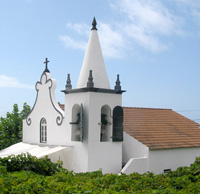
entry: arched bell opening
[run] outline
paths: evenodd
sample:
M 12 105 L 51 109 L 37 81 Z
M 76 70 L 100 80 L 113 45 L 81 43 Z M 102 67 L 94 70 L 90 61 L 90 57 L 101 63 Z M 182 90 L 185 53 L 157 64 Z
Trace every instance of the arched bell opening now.
M 82 123 L 83 121 L 83 116 L 82 103 L 81 105 L 75 104 L 74 105 L 72 109 L 72 121 L 69 123 L 72 125 L 71 138 L 72 141 L 83 141 L 83 129 L 82 131 L 83 127 Z
M 116 106 L 113 110 L 113 133 L 112 138 L 113 136 L 113 141 L 118 142 L 123 141 L 123 108 L 120 106 Z
M 104 105 L 101 109 L 101 121 L 100 125 L 101 123 L 100 134 L 100 141 L 103 142 L 107 142 L 111 141 L 111 132 L 112 134 L 111 127 L 111 110 L 109 106 L 108 105 Z

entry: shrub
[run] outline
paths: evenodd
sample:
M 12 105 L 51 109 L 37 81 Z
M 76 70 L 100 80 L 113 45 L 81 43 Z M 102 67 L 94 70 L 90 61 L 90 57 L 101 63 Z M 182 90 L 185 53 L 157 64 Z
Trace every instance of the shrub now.
M 60 163 L 56 163 L 56 164 L 52 162 L 46 157 L 39 159 L 38 159 L 34 156 L 32 156 L 28 153 L 23 153 L 19 155 L 11 155 L 7 157 L 1 158 L 0 159 L 1 165 L 5 167 L 6 167 L 7 171 L 10 172 L 19 171 L 23 170 L 32 171 L 42 175 L 52 175 L 61 170 L 63 168 L 59 166 L 62 164 Z

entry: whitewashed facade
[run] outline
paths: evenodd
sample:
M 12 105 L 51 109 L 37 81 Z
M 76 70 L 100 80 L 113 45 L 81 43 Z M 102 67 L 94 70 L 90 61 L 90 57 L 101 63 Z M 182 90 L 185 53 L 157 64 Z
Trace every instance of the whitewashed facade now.
M 63 166 L 68 169 L 77 172 L 93 171 L 101 169 L 105 173 L 117 173 L 121 170 L 122 162 L 122 140 L 114 140 L 113 135 L 113 112 L 116 107 L 120 108 L 122 103 L 122 91 L 119 84 L 114 90 L 110 89 L 110 86 L 105 67 L 98 36 L 95 21 L 94 19 L 93 27 L 88 44 L 79 78 L 78 84 L 76 89 L 72 89 L 71 83 L 69 74 L 68 77 L 66 88 L 63 92 L 65 93 L 65 112 L 60 108 L 55 98 L 55 93 L 56 81 L 52 79 L 48 69 L 44 71 L 39 82 L 36 83 L 37 98 L 34 106 L 31 112 L 23 122 L 23 142 L 25 143 L 38 144 L 42 146 L 66 146 L 66 149 L 53 153 L 49 157 L 54 161 L 59 160 L 63 160 Z M 102 124 L 102 114 L 105 118 L 106 124 Z M 45 118 L 46 123 L 42 125 L 42 123 Z M 123 132 L 122 130 L 121 138 L 123 138 Z M 43 138 L 43 132 L 44 131 L 45 137 Z M 44 125 L 46 125 L 46 132 Z

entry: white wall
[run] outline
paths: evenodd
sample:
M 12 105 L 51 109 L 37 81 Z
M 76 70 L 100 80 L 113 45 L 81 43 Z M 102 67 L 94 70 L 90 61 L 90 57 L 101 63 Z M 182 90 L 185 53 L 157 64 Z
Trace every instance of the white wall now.
M 94 143 L 93 142 L 91 146 L 89 146 L 88 171 L 95 171 L 101 169 L 103 173 L 119 173 L 121 169 L 122 165 L 122 147 L 121 142 L 97 142 L 96 144 Z
M 122 142 L 100 142 L 100 138 L 101 126 L 100 124 L 101 120 L 101 110 L 102 106 L 107 105 L 111 108 L 111 113 L 113 109 L 117 105 L 121 106 L 121 94 L 114 94 L 91 92 L 85 92 L 83 93 L 74 93 L 66 94 L 66 99 L 65 103 L 66 105 L 65 110 L 66 124 L 67 130 L 68 144 L 74 146 L 73 150 L 78 150 L 76 151 L 71 151 L 74 153 L 70 153 L 70 165 L 76 164 L 78 166 L 83 166 L 80 168 L 85 169 L 85 163 L 88 163 L 87 170 L 85 171 L 92 171 L 101 169 L 105 173 L 117 173 L 120 171 L 122 164 Z M 83 104 L 83 126 L 84 133 L 83 142 L 71 142 L 71 134 L 72 126 L 68 123 L 71 122 L 72 115 L 71 111 L 74 104 Z M 88 147 L 84 149 L 85 143 Z M 81 153 L 85 154 L 81 156 Z
M 196 157 L 200 156 L 200 148 L 180 148 L 176 149 L 172 149 L 156 150 L 150 150 L 149 153 L 149 171 L 153 172 L 157 174 L 159 173 L 163 173 L 164 169 L 168 169 L 175 170 L 179 167 L 184 166 L 189 166 L 194 162 Z
M 124 165 L 125 165 L 121 171 L 122 173 L 129 174 L 134 172 L 143 173 L 147 172 L 148 170 L 148 158 L 149 148 L 131 136 L 125 132 L 124 133 L 124 140 L 122 144 L 122 160 Z
M 89 126 L 88 136 L 89 146 L 89 169 L 90 171 L 94 170 L 98 170 L 100 166 L 101 167 L 103 172 L 106 173 L 118 173 L 122 167 L 122 142 L 113 142 L 111 137 L 111 142 L 100 142 L 101 125 L 98 124 L 101 123 L 101 109 L 104 105 L 108 105 L 111 109 L 111 113 L 110 117 L 112 118 L 112 114 L 114 107 L 119 106 L 121 106 L 121 95 L 119 94 L 115 94 L 101 93 L 91 92 L 90 94 L 90 98 L 89 103 L 90 101 L 89 110 Z
M 134 172 L 136 172 L 142 174 L 148 171 L 148 158 L 131 158 L 126 164 L 121 171 L 121 173 L 124 173 L 128 175 Z
M 89 97 L 89 107 L 88 114 L 89 121 L 88 119 L 89 124 L 88 126 L 90 130 L 88 136 L 89 140 L 90 138 L 90 142 L 93 141 L 100 141 L 100 133 L 101 125 L 98 123 L 101 123 L 101 109 L 104 105 L 108 105 L 111 109 L 111 115 L 110 115 L 112 118 L 112 114 L 114 107 L 119 106 L 121 106 L 121 96 L 120 94 L 116 94 L 102 93 L 90 92 Z
M 73 146 L 71 147 L 49 155 L 49 157 L 53 162 L 57 162 L 57 160 L 59 160 L 63 161 L 63 167 L 69 170 L 69 171 L 73 171 L 77 173 L 80 172 L 87 172 L 88 170 L 88 155 L 87 144 L 80 142 L 75 142 Z
M 143 144 L 125 132 L 124 133 L 124 140 L 122 146 L 122 160 L 125 165 L 131 158 L 143 158 L 148 157 L 148 147 Z

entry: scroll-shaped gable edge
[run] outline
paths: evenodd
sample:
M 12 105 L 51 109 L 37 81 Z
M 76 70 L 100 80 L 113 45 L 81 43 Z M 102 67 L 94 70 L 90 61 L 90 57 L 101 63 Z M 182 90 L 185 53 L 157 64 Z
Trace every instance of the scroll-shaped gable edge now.
M 36 99 L 34 104 L 33 107 L 28 115 L 27 114 L 26 121 L 27 125 L 31 126 L 31 120 L 30 116 L 31 114 L 34 110 L 38 100 L 39 86 L 40 85 L 49 84 L 49 95 L 51 103 L 55 110 L 59 115 L 58 117 L 57 115 L 56 121 L 57 125 L 61 125 L 63 121 L 64 117 L 64 113 L 60 107 L 59 106 L 56 100 L 55 96 L 56 80 L 52 79 L 50 75 L 50 73 L 44 72 L 43 73 L 41 76 L 40 81 L 36 82 L 35 88 L 37 93 L 36 95 Z

